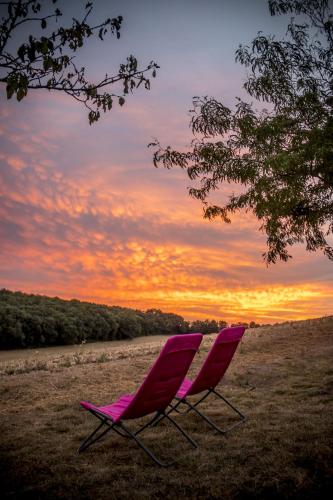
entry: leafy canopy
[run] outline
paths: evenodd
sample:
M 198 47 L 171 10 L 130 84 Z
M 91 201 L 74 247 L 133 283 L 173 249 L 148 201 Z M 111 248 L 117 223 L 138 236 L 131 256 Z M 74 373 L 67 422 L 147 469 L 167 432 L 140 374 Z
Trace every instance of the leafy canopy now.
M 240 45 L 236 53 L 236 60 L 247 68 L 248 74 L 244 87 L 250 97 L 268 104 L 269 110 L 256 110 L 251 102 L 246 102 L 238 98 L 233 110 L 211 97 L 194 97 L 191 123 L 192 131 L 195 137 L 188 152 L 175 151 L 170 147 L 162 148 L 158 141 L 150 144 L 155 147 L 154 166 L 162 165 L 167 168 L 178 166 L 186 170 L 190 180 L 199 180 L 198 187 L 189 189 L 189 194 L 203 202 L 205 218 L 211 219 L 220 216 L 224 222 L 230 222 L 230 215 L 241 210 L 252 211 L 261 222 L 261 230 L 267 234 L 267 251 L 263 255 L 267 263 L 275 263 L 278 259 L 287 260 L 291 257 L 287 248 L 296 243 L 305 243 L 308 251 L 322 250 L 328 258 L 333 259 L 333 250 L 326 238 L 333 233 L 333 22 L 328 0 L 268 0 L 271 15 L 291 14 L 300 15 L 302 22 L 297 23 L 293 17 L 287 27 L 286 37 L 282 40 L 259 32 L 250 45 Z M 219 206 L 209 201 L 209 195 L 226 183 L 240 183 L 242 189 L 240 194 L 232 194 L 224 205 Z
M 40 89 L 46 89 L 65 93 L 83 104 L 89 111 L 88 117 L 90 125 L 99 119 L 101 111 L 105 112 L 111 110 L 115 98 L 121 107 L 125 102 L 125 95 L 142 85 L 149 90 L 150 82 L 146 75 L 150 74 L 155 78 L 158 65 L 152 61 L 143 69 L 139 69 L 137 60 L 132 54 L 127 58 L 126 62 L 120 65 L 118 73 L 112 76 L 107 74 L 98 82 L 87 81 L 85 68 L 76 66 L 74 54 L 90 37 L 98 36 L 102 41 L 109 32 L 119 38 L 122 21 L 122 17 L 108 18 L 99 24 L 93 25 L 87 24 L 93 8 L 93 2 L 88 2 L 85 6 L 85 10 L 82 20 L 72 18 L 72 24 L 68 27 L 56 26 L 63 13 L 57 7 L 50 13 L 42 13 L 46 2 L 35 0 L 15 0 L 0 2 L 0 8 L 3 13 L 0 29 L 0 82 L 5 83 L 8 100 L 14 95 L 20 102 L 27 94 L 29 90 Z M 26 41 L 13 49 L 16 40 L 20 38 L 26 25 L 33 30 L 39 26 L 42 32 L 53 27 L 52 31 L 47 34 L 37 37 L 30 34 Z M 113 86 L 118 87 L 115 93 L 109 89 Z M 58 0 L 52 0 L 52 4 L 56 4 Z

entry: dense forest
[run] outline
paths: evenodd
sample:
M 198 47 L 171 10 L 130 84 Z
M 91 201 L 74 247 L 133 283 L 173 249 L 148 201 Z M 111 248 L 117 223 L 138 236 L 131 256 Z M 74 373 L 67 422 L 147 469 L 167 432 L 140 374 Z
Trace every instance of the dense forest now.
M 171 313 L 165 313 L 157 309 L 150 309 L 143 311 L 115 306 L 109 306 L 75 300 L 63 300 L 56 297 L 52 298 L 46 296 L 34 295 L 2 289 L 0 293 L 0 349 L 7 349 L 61 345 L 95 341 L 129 339 L 139 336 L 200 332 L 205 334 L 217 332 L 228 324 L 224 321 L 206 320 L 186 321 L 179 315 Z

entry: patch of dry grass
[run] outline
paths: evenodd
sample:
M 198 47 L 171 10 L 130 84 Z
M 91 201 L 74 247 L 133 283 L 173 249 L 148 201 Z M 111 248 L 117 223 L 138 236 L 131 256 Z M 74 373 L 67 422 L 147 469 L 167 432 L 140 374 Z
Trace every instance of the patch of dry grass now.
M 74 353 L 39 359 L 11 360 L 12 373 L 6 360 L 0 363 L 2 373 L 0 385 L 1 409 L 1 489 L 6 498 L 150 498 L 297 498 L 322 499 L 328 497 L 332 482 L 333 460 L 333 365 L 333 318 L 295 323 L 248 331 L 222 384 L 220 390 L 247 414 L 248 421 L 225 437 L 216 434 L 193 414 L 175 417 L 201 446 L 194 453 L 167 422 L 147 431 L 143 437 L 158 455 L 177 457 L 177 465 L 167 469 L 159 469 L 135 444 L 111 434 L 79 456 L 75 453 L 78 445 L 95 424 L 93 417 L 79 408 L 79 398 L 87 399 L 99 404 L 112 402 L 120 393 L 134 391 L 141 382 L 163 343 L 161 339 L 137 346 L 131 343 L 118 349 L 81 353 L 79 358 L 73 358 Z M 221 424 L 228 419 L 226 410 L 219 401 L 212 398 L 202 404 L 202 410 Z M 213 341 L 213 337 L 206 337 L 190 372 L 196 372 Z

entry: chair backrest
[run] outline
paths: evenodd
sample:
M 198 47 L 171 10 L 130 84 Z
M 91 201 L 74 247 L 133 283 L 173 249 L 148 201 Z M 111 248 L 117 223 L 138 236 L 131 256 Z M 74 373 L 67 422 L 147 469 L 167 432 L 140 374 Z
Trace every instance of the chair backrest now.
M 142 384 L 136 393 L 132 401 L 122 416 L 122 419 L 138 418 L 156 411 L 163 411 L 171 402 L 184 379 L 203 337 L 201 333 L 179 335 L 169 338 Z
M 241 326 L 226 328 L 220 331 L 211 349 L 198 374 L 193 382 L 187 395 L 195 394 L 215 387 L 219 383 L 226 371 L 233 357 L 239 343 L 245 331 L 245 327 Z

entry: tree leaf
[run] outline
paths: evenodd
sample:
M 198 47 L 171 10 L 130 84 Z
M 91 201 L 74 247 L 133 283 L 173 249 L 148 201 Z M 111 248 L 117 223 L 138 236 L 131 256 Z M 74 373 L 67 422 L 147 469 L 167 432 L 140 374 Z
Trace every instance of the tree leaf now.
M 13 95 L 15 91 L 14 87 L 9 84 L 8 83 L 6 87 L 7 99 L 10 99 Z
M 22 44 L 19 48 L 17 52 L 18 55 L 22 62 L 24 62 L 24 58 L 26 49 L 25 48 L 25 44 Z
M 21 87 L 17 90 L 16 94 L 17 96 L 17 101 L 21 101 L 24 97 L 26 94 L 25 90 Z

